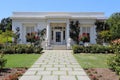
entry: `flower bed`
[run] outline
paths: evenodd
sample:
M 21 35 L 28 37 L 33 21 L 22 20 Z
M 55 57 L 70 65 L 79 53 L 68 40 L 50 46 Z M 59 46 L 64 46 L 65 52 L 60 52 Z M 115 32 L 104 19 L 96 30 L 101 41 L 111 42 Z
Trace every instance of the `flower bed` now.
M 116 73 L 111 70 L 107 68 L 88 68 L 90 69 L 85 69 L 85 70 L 87 74 L 91 80 L 119 80 L 119 76 L 117 75 L 116 74 Z
M 26 72 L 27 68 L 15 68 L 9 69 L 5 68 L 7 69 L 2 69 L 0 75 L 0 80 L 18 80 L 18 78 L 24 74 Z

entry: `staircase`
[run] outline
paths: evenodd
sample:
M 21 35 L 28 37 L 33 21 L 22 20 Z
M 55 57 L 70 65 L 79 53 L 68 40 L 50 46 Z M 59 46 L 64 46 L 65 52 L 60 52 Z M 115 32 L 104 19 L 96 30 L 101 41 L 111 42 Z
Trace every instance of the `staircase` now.
M 52 49 L 55 50 L 66 50 L 67 48 L 67 46 L 65 45 L 52 45 Z

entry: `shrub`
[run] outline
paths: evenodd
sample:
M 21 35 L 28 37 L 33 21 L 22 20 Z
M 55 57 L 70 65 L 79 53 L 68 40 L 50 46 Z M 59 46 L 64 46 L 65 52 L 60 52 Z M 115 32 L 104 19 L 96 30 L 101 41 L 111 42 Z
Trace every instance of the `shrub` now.
M 2 52 L 5 54 L 11 54 L 15 53 L 15 51 L 13 47 L 7 46 L 7 47 L 2 49 Z
M 113 70 L 118 74 L 120 75 L 120 55 L 116 55 L 114 56 L 109 58 L 108 61 L 109 68 Z
M 5 65 L 7 61 L 7 59 L 5 59 L 3 54 L 1 54 L 0 57 L 0 69 L 4 69 L 3 68 Z
M 42 53 L 43 48 L 39 47 L 35 47 L 34 52 L 39 54 Z
M 72 48 L 74 53 L 113 53 L 113 50 L 114 48 L 110 46 L 94 45 L 88 46 L 84 47 L 86 46 L 74 45 Z
M 1 50 L 4 46 L 1 42 L 0 44 L 0 48 Z
M 84 47 L 83 46 L 75 45 L 72 47 L 74 53 L 80 53 L 84 52 L 84 48 L 83 50 Z
M 5 47 L 1 50 L 4 54 L 12 54 L 16 53 L 21 54 L 26 53 L 30 54 L 31 53 L 42 53 L 43 48 L 39 47 L 37 47 L 33 45 L 29 44 L 31 45 L 21 44 L 17 44 L 19 45 L 9 45 Z
M 114 52 L 116 55 L 109 58 L 107 63 L 108 63 L 110 69 L 114 70 L 116 73 L 120 75 L 120 45 L 112 45 L 115 46 L 115 52 Z

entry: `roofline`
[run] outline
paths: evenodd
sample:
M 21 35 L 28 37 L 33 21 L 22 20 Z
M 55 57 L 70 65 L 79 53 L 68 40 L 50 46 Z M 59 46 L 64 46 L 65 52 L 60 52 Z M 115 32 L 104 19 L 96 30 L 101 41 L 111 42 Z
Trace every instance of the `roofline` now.
M 57 19 L 55 18 L 59 19 L 57 18 L 64 19 L 64 18 L 71 19 L 89 19 L 102 20 L 106 20 L 108 19 L 101 17 L 103 18 L 90 17 L 9 17 L 12 19 L 53 19 L 51 18 Z
M 56 11 L 57 12 L 53 11 L 55 12 L 14 12 L 13 10 L 13 13 L 99 13 L 104 14 L 104 12 L 66 12 L 68 11 L 64 12 Z
M 11 17 L 12 19 L 23 18 L 38 18 L 36 19 L 40 18 L 38 19 L 42 18 L 40 19 L 46 18 L 44 19 L 49 18 L 70 18 L 68 19 L 72 18 L 74 19 L 75 18 L 80 19 L 78 18 L 82 19 L 80 18 L 95 18 L 96 19 L 100 17 L 104 18 L 105 14 L 104 16 L 104 12 L 13 12 L 12 16 Z M 86 16 L 87 15 L 89 16 Z

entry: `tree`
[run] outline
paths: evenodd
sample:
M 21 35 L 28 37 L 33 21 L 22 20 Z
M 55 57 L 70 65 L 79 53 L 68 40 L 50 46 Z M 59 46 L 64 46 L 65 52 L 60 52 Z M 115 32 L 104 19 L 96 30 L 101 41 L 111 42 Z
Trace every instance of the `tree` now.
M 9 16 L 8 18 L 3 18 L 1 21 L 0 25 L 0 29 L 4 32 L 7 30 L 12 30 L 12 18 L 11 20 Z
M 96 27 L 97 37 L 96 42 L 97 40 L 97 43 L 101 44 L 105 41 L 104 40 L 109 40 L 104 42 L 106 42 L 110 41 L 111 38 L 107 39 L 106 38 L 107 36 L 107 38 L 111 36 L 109 35 L 105 35 L 111 32 L 109 31 L 110 29 L 108 23 L 104 22 L 106 21 L 101 21 L 97 20 L 95 23 Z M 107 31 L 107 32 L 106 33 L 106 31 Z
M 7 31 L 2 33 L 2 34 L 6 39 L 6 43 L 8 43 L 8 38 L 11 37 L 11 39 L 14 33 L 12 31 L 6 30 Z
M 120 13 L 115 13 L 111 15 L 110 18 L 108 18 L 107 22 L 110 27 L 111 37 L 112 35 L 112 40 L 119 38 L 120 38 Z
M 99 31 L 99 35 L 101 38 L 102 43 L 107 42 L 109 42 L 111 39 L 111 34 L 109 30 L 104 30 L 100 32 Z
M 79 43 L 79 34 L 80 32 L 79 21 L 73 22 L 75 21 L 71 21 L 70 24 L 70 38 L 74 39 L 72 40 L 75 41 L 78 45 Z
M 16 31 L 13 35 L 14 39 L 14 42 L 15 44 L 19 43 L 20 39 L 20 28 L 18 27 L 17 26 Z

